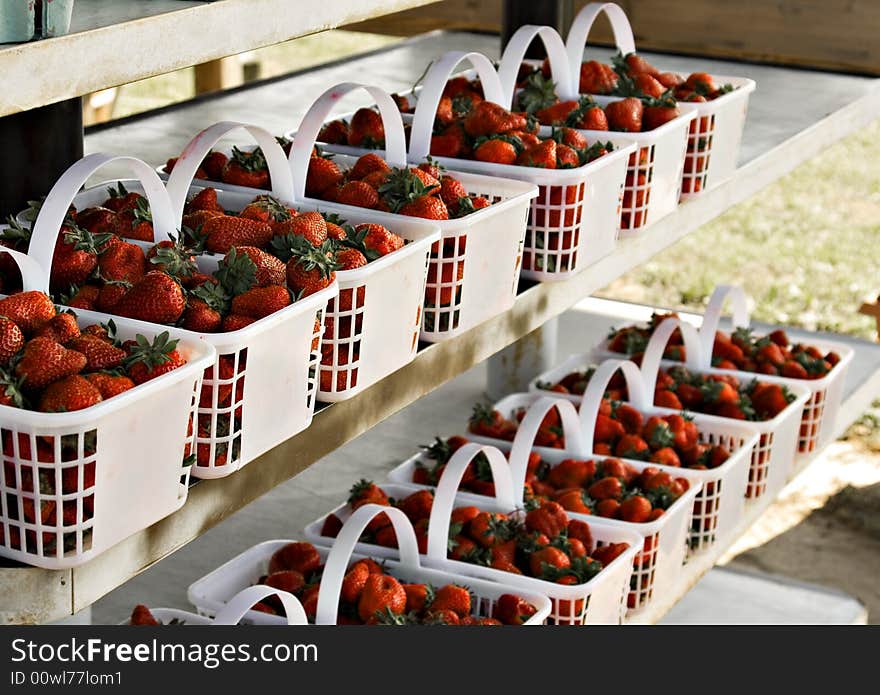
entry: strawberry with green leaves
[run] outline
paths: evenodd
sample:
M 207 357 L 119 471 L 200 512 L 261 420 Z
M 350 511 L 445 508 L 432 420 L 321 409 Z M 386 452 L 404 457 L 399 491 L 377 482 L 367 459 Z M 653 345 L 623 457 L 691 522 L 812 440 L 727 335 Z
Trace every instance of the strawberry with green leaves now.
M 233 147 L 231 157 L 223 168 L 221 175 L 222 182 L 252 188 L 269 188 L 269 173 L 265 157 L 261 149 L 257 148 L 249 152 Z

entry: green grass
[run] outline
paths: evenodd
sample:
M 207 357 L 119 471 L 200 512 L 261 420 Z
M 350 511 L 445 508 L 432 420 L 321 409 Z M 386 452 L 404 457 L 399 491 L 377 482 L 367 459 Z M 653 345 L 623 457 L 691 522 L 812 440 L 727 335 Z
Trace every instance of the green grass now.
M 865 338 L 876 337 L 875 319 L 856 313 L 862 301 L 875 299 L 880 290 L 880 167 L 875 166 L 880 155 L 880 121 L 841 141 L 746 202 L 742 203 L 597 294 L 602 296 L 664 306 L 701 309 L 717 283 L 740 284 L 753 301 L 752 315 L 757 320 L 846 333 Z

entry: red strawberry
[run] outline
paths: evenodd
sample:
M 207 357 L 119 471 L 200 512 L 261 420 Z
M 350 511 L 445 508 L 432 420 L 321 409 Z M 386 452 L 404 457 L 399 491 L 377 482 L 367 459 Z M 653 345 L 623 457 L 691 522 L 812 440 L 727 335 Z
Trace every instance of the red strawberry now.
M 139 246 L 120 240 L 109 243 L 98 259 L 98 266 L 101 278 L 107 281 L 119 281 L 134 282 L 144 275 L 146 266 L 146 258 L 144 252 Z
M 319 142 L 330 144 L 339 144 L 344 145 L 348 144 L 348 136 L 349 130 L 348 125 L 343 119 L 338 119 L 325 124 L 318 133 L 317 140 Z
M 477 145 L 474 150 L 474 158 L 479 161 L 501 164 L 514 164 L 517 159 L 517 149 L 513 144 L 504 139 L 498 138 L 490 138 Z
M 84 334 L 68 343 L 67 347 L 85 355 L 87 360 L 86 369 L 92 371 L 110 369 L 120 365 L 126 356 L 125 351 L 106 341 L 92 335 Z
M 327 287 L 335 280 L 335 265 L 328 256 L 330 249 L 325 245 L 319 249 L 306 244 L 302 244 L 292 250 L 292 255 L 286 266 L 287 282 L 288 286 L 301 297 L 307 296 Z
M 498 104 L 486 101 L 482 101 L 473 108 L 464 119 L 463 126 L 466 133 L 473 137 L 506 133 L 513 130 L 522 130 L 526 128 L 527 120 L 525 116 L 513 113 Z
M 216 189 L 208 187 L 201 190 L 186 204 L 185 211 L 189 213 L 196 211 L 214 211 L 225 214 L 225 210 L 218 200 Z
M 643 102 L 639 99 L 634 97 L 630 97 L 625 99 L 609 103 L 605 108 L 605 113 L 611 130 L 622 132 L 641 132 L 644 109 Z
M 362 147 L 372 149 L 385 147 L 385 135 L 383 122 L 379 113 L 369 108 L 361 108 L 356 111 L 351 120 L 349 127 L 348 144 L 354 147 Z
M 286 205 L 276 198 L 267 194 L 262 194 L 257 196 L 243 209 L 239 212 L 238 216 L 262 222 L 266 222 L 273 226 L 276 223 L 285 221 L 297 215 L 296 210 Z
M 326 221 L 320 213 L 316 212 L 305 212 L 284 222 L 275 225 L 273 232 L 275 236 L 291 234 L 305 238 L 308 242 L 314 246 L 319 246 L 328 238 Z
M 275 285 L 263 287 L 255 287 L 232 299 L 232 314 L 251 317 L 257 319 L 267 316 L 288 306 L 291 302 L 290 294 L 286 287 Z
M 101 288 L 96 285 L 87 284 L 79 288 L 76 288 L 71 297 L 64 302 L 68 307 L 91 310 L 96 308 L 96 304 Z
M 306 195 L 312 197 L 319 197 L 326 191 L 337 186 L 342 181 L 343 176 L 337 164 L 331 160 L 322 157 L 312 156 L 309 161 L 306 183 Z
M 85 378 L 98 389 L 102 398 L 105 400 L 131 389 L 136 385 L 128 376 L 99 372 L 85 375 Z
M 224 266 L 229 267 L 234 261 L 235 257 L 243 254 L 248 257 L 255 267 L 255 276 L 254 281 L 257 286 L 262 287 L 273 285 L 284 285 L 286 274 L 285 264 L 272 254 L 252 246 L 238 246 L 228 252 L 224 258 Z
M 468 198 L 468 193 L 463 184 L 455 178 L 447 175 L 440 178 L 441 189 L 440 190 L 440 197 L 446 205 L 449 211 L 457 212 L 460 204 L 460 198 Z
M 14 370 L 16 376 L 22 378 L 22 385 L 28 388 L 36 389 L 68 376 L 76 374 L 84 369 L 87 361 L 85 355 L 79 352 L 67 349 L 49 338 L 38 337 L 32 339 L 25 345 L 23 355 Z
M 398 214 L 436 220 L 444 220 L 449 218 L 449 213 L 442 199 L 432 196 L 424 196 L 415 199 L 398 210 Z
M 114 313 L 126 317 L 156 323 L 174 324 L 181 316 L 186 305 L 183 289 L 171 276 L 161 271 L 154 270 L 147 273 L 135 283 L 114 308 Z
M 171 340 L 167 331 L 162 331 L 151 343 L 142 335 L 137 335 L 135 341 L 127 341 L 126 345 L 129 355 L 125 361 L 129 376 L 135 384 L 141 384 L 183 366 L 187 362 L 176 348 L 178 339 Z
M 253 246 L 261 249 L 268 244 L 274 233 L 269 223 L 229 216 L 220 216 L 209 219 L 204 225 L 201 232 L 206 238 L 205 248 L 214 253 L 225 254 L 234 246 Z
M 48 385 L 41 395 L 38 409 L 42 412 L 68 412 L 87 408 L 103 400 L 100 391 L 93 384 L 83 377 L 78 375 L 72 375 Z
M 255 322 L 257 320 L 251 317 L 247 317 L 230 314 L 223 319 L 222 328 L 224 332 L 232 332 L 243 328 Z
M 257 149 L 252 152 L 246 152 L 234 147 L 232 153 L 232 157 L 223 168 L 221 178 L 225 183 L 253 188 L 269 188 L 269 174 L 264 155 L 261 150 Z
M 223 318 L 220 312 L 214 308 L 206 301 L 197 297 L 191 297 L 187 303 L 187 307 L 183 313 L 181 326 L 185 329 L 201 333 L 209 333 L 218 331 L 222 324 Z
M 383 158 L 374 153 L 368 153 L 361 156 L 347 173 L 350 180 L 360 180 L 371 174 L 378 172 L 388 173 L 392 169 Z
M 643 125 L 643 130 L 648 131 L 653 130 L 672 120 L 680 115 L 680 111 L 677 106 L 674 100 L 664 100 L 654 104 L 649 105 L 644 108 Z
M 585 94 L 609 94 L 614 91 L 618 84 L 619 77 L 610 66 L 592 60 L 582 63 L 580 70 L 579 87 L 579 92 Z
M 533 147 L 521 153 L 517 160 L 517 164 L 524 166 L 538 167 L 549 169 L 556 169 L 557 157 L 556 153 L 557 144 L 553 139 L 548 139 Z
M 367 252 L 368 257 L 371 250 L 378 256 L 384 256 L 403 247 L 405 242 L 403 238 L 385 227 L 381 225 L 373 223 L 365 223 L 358 225 L 355 229 L 357 238 Z
M 61 290 L 65 290 L 72 285 L 79 285 L 85 282 L 91 275 L 97 266 L 98 262 L 98 249 L 109 239 L 109 235 L 100 235 L 96 236 L 85 230 L 70 224 L 65 224 L 62 228 L 56 242 L 51 275 L 51 287 Z
M 342 204 L 372 209 L 376 207 L 379 203 L 379 196 L 376 190 L 367 183 L 360 181 L 350 181 L 339 189 L 334 202 Z
M 366 265 L 368 261 L 364 254 L 358 250 L 353 248 L 342 248 L 336 252 L 335 259 L 339 271 L 352 270 Z
M 18 326 L 11 320 L 4 316 L 0 316 L 0 364 L 6 365 L 12 357 L 20 351 L 24 345 L 24 335 Z
M 20 292 L 0 300 L 0 316 L 4 316 L 17 324 L 26 337 L 30 335 L 55 315 L 55 305 L 48 295 L 35 291 Z

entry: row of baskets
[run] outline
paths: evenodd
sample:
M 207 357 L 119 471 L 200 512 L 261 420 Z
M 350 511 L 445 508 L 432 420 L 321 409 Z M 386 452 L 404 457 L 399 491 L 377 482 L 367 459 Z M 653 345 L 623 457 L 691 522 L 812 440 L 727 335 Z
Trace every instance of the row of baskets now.
M 271 192 L 279 204 L 304 212 L 335 213 L 353 224 L 380 224 L 406 240 L 401 248 L 360 268 L 338 272 L 331 284 L 243 327 L 220 333 L 204 333 L 172 326 L 167 329 L 192 353 L 192 391 L 175 407 L 144 408 L 118 396 L 100 407 L 115 412 L 113 421 L 102 421 L 103 409 L 89 408 L 76 413 L 36 413 L 0 404 L 5 439 L 29 438 L 33 447 L 4 446 L 4 464 L 10 471 L 0 483 L 3 541 L 0 554 L 43 567 L 58 568 L 80 565 L 120 540 L 173 512 L 186 499 L 181 477 L 217 478 L 227 476 L 310 425 L 316 402 L 349 399 L 414 359 L 420 339 L 431 343 L 459 335 L 512 307 L 521 274 L 542 280 L 562 279 L 599 260 L 612 250 L 620 224 L 625 179 L 633 161 L 654 167 L 645 179 L 653 189 L 650 195 L 630 197 L 669 211 L 677 204 L 685 136 L 694 111 L 652 133 L 620 135 L 619 148 L 580 168 L 551 170 L 449 159 L 446 172 L 460 181 L 469 195 L 484 197 L 490 204 L 458 219 L 430 220 L 323 201 L 306 196 L 305 189 L 314 143 L 333 106 L 358 84 L 342 84 L 328 90 L 307 113 L 288 156 L 273 136 L 259 127 L 223 122 L 205 129 L 190 142 L 163 183 L 152 167 L 131 157 L 93 154 L 72 166 L 51 189 L 34 222 L 26 253 L 38 270 L 20 274 L 39 278 L 24 288 L 49 290 L 58 256 L 59 237 L 70 210 L 99 207 L 106 196 L 104 187 L 80 188 L 106 165 L 127 166 L 134 178 L 123 182 L 129 194 L 144 196 L 151 223 L 152 241 L 125 240 L 148 252 L 155 244 L 172 244 L 180 230 L 187 201 L 211 186 L 224 210 L 240 211 L 266 190 L 194 180 L 204 158 L 221 139 L 243 126 L 258 144 L 270 173 Z M 40 460 L 35 442 L 94 438 L 99 444 L 74 448 L 76 466 L 97 465 L 99 476 L 65 492 L 60 484 L 42 491 L 22 483 L 25 468 L 34 480 L 57 475 L 69 463 Z M 384 120 L 387 164 L 403 168 L 414 163 L 413 138 L 407 153 L 403 121 L 394 101 L 380 89 L 366 87 Z M 440 90 L 463 56 L 477 64 L 487 95 L 500 95 L 504 64 L 497 72 L 483 56 L 447 55 L 433 67 L 419 96 L 426 103 L 427 92 Z M 660 175 L 667 149 L 659 143 L 676 131 L 674 176 Z M 142 460 L 174 470 L 173 481 L 153 475 L 139 487 Z M 153 323 L 117 320 L 118 325 L 151 337 L 167 327 Z M 200 274 L 214 273 L 223 256 L 206 252 L 195 259 Z M 510 46 L 521 53 L 536 34 L 553 47 L 549 32 L 527 30 Z M 21 506 L 69 508 L 70 514 L 25 515 Z M 340 153 L 334 161 L 344 170 L 355 165 L 356 157 Z M 95 514 L 86 521 L 83 499 L 95 494 Z M 161 452 L 154 433 L 176 431 Z M 734 91 L 741 113 L 748 87 Z M 653 206 L 640 225 L 663 214 Z M 193 455 L 181 470 L 180 450 Z M 725 97 L 698 108 L 720 107 Z M 433 120 L 432 111 L 413 120 Z M 662 185 L 675 194 L 660 195 Z M 125 455 L 111 447 L 117 440 Z M 58 305 L 69 301 L 55 293 Z M 551 265 L 545 255 L 558 255 Z
M 330 551 L 346 558 L 333 566 L 328 613 L 308 611 L 311 621 L 336 623 L 340 573 L 344 574 L 351 552 L 388 564 L 392 575 L 406 568 L 430 567 L 455 577 L 456 583 L 470 587 L 485 615 L 491 615 L 492 599 L 480 582 L 495 582 L 494 594 L 518 593 L 540 608 L 529 622 L 574 625 L 617 622 L 634 617 L 674 594 L 680 584 L 688 580 L 689 562 L 728 543 L 752 504 L 766 506 L 780 493 L 798 457 L 809 456 L 829 441 L 840 402 L 841 386 L 853 354 L 845 346 L 820 340 L 808 347 L 839 358 L 823 377 L 805 380 L 713 367 L 702 346 L 714 344 L 724 299 L 734 299 L 734 327 L 748 328 L 742 293 L 724 286 L 715 293 L 699 331 L 672 316 L 656 323 L 646 347 L 637 356 L 640 366 L 609 350 L 608 340 L 589 353 L 571 358 L 532 380 L 529 393 L 511 395 L 494 404 L 492 410 L 518 424 L 507 436 L 471 427 L 467 435 L 438 439 L 448 450 L 425 450 L 394 468 L 381 488 L 382 506 L 360 504 L 368 499 L 376 501 L 374 488 L 363 481 L 354 487 L 348 501 L 305 527 L 305 538 L 317 546 L 323 560 Z M 538 486 L 558 468 L 563 480 L 570 480 L 573 462 L 591 462 L 599 466 L 625 467 L 637 476 L 663 475 L 684 488 L 651 499 L 661 512 L 645 520 L 604 513 L 591 478 L 577 484 L 590 502 L 590 510 L 564 505 L 569 522 L 582 522 L 590 528 L 586 551 L 599 557 L 605 546 L 626 546 L 589 579 L 560 583 L 558 575 L 536 576 L 484 561 L 454 551 L 473 509 L 503 518 L 528 519 L 528 514 L 550 502 L 551 494 Z M 618 410 L 612 416 L 626 423 L 636 410 L 640 422 L 672 422 L 679 410 L 653 405 L 659 373 L 683 367 L 711 383 L 736 383 L 780 388 L 787 400 L 772 417 L 747 421 L 696 411 L 687 416 L 703 449 L 724 450 L 726 458 L 707 465 L 662 463 L 662 458 L 616 456 L 610 465 L 599 430 L 605 408 L 629 408 L 628 419 Z M 270 541 L 251 548 L 192 584 L 187 595 L 203 619 L 219 614 L 238 592 L 266 581 L 271 555 L 292 541 Z M 552 387 L 574 372 L 585 375 L 578 393 L 552 393 Z M 284 616 L 253 610 L 237 614 L 246 622 L 269 624 L 285 622 Z M 564 444 L 550 448 L 539 439 L 551 416 Z M 625 387 L 627 400 L 622 405 L 608 400 L 613 385 L 616 393 Z M 517 552 L 539 552 L 542 543 L 518 545 Z M 385 512 L 393 525 L 381 531 L 376 518 Z M 624 490 L 622 499 L 647 492 L 649 482 L 640 489 Z M 687 359 L 683 365 L 670 358 L 686 349 Z M 581 532 L 568 527 L 568 537 L 584 538 Z M 566 496 L 570 482 L 556 482 Z M 587 372 L 595 360 L 614 355 Z M 490 528 L 499 535 L 502 524 Z

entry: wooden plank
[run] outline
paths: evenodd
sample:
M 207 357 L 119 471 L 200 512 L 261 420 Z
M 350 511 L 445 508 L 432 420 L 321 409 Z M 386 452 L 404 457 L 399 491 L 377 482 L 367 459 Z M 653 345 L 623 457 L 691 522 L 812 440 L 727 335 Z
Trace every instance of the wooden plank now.
M 876 39 L 876 30 L 880 23 L 880 3 L 870 0 L 781 0 L 777 2 L 762 0 L 665 0 L 659 3 L 640 0 L 617 0 L 630 17 L 638 47 L 643 50 L 658 50 L 690 55 L 700 55 L 880 75 L 880 43 Z M 502 1 L 448 0 L 439 4 L 384 17 L 353 25 L 351 29 L 400 35 L 446 28 L 500 32 Z M 603 17 L 596 22 L 591 43 L 610 46 L 613 40 L 607 20 Z M 586 4 L 588 0 L 575 0 L 575 12 Z
M 98 0 L 79 0 L 75 7 L 73 33 L 52 39 L 0 46 L 0 116 L 12 114 L 137 80 L 333 28 L 345 24 L 426 4 L 429 0 L 334 0 L 310 5 L 306 13 L 299 4 L 286 0 L 219 0 L 215 2 L 172 2 L 168 0 L 145 0 L 109 3 Z

